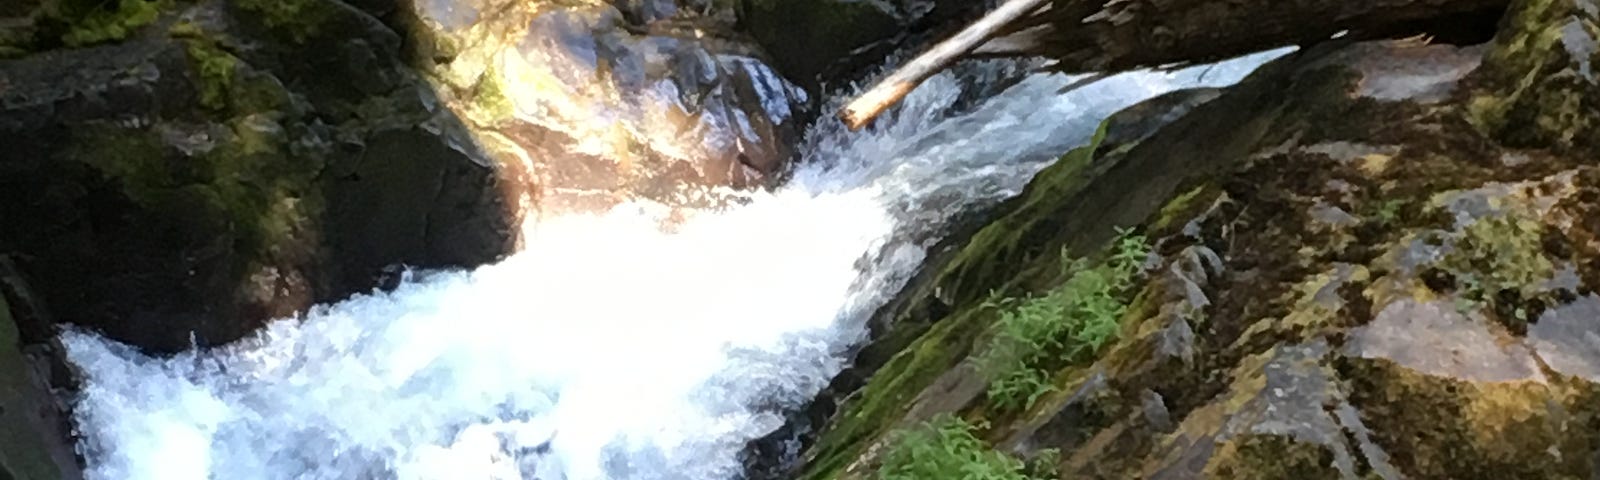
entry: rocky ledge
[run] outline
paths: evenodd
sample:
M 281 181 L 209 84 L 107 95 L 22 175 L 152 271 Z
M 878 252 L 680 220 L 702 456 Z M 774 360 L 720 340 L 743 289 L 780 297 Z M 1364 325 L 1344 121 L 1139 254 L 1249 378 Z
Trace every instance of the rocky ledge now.
M 1067 154 L 970 238 L 955 239 L 877 320 L 874 341 L 803 417 L 819 429 L 787 474 L 807 478 L 1153 478 L 1323 478 L 1588 479 L 1600 473 L 1600 202 L 1600 83 L 1591 66 L 1600 60 L 1600 10 L 1592 0 L 1520 0 L 1507 12 L 1491 42 L 1463 45 L 1431 44 L 1425 38 L 1315 46 L 1275 61 L 1231 89 L 1174 93 L 1111 118 L 1095 143 Z

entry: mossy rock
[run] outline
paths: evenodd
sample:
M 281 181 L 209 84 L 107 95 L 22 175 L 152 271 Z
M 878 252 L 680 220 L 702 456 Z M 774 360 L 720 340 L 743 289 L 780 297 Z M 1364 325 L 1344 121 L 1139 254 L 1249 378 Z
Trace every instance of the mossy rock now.
M 1353 359 L 1343 370 L 1352 383 L 1352 401 L 1360 409 L 1364 421 L 1373 427 L 1374 439 L 1390 452 L 1394 464 L 1408 475 L 1424 478 L 1493 479 L 1587 479 L 1595 473 L 1591 454 L 1600 446 L 1600 438 L 1593 426 L 1597 412 L 1593 384 L 1571 384 L 1530 380 L 1499 383 L 1476 382 L 1424 374 L 1388 362 Z
M 321 33 L 328 24 L 342 14 L 347 15 L 351 12 L 342 12 L 341 9 L 348 8 L 337 2 L 326 0 L 231 0 L 236 7 L 249 14 L 269 28 L 282 33 L 295 42 L 302 43 Z
M 18 265 L 34 279 L 40 297 L 61 317 L 156 354 L 235 341 L 272 318 L 290 316 L 317 302 L 336 300 L 352 292 L 369 291 L 384 266 L 398 262 L 423 267 L 475 265 L 497 258 L 509 249 L 510 217 L 493 166 L 481 157 L 462 125 L 437 109 L 431 93 L 399 59 L 399 37 L 369 15 L 337 1 L 263 2 L 205 0 L 162 3 L 159 19 L 123 41 L 0 62 L 0 142 L 11 147 L 0 159 L 0 219 L 17 227 L 0 234 L 0 251 L 19 252 Z M 361 220 L 406 216 L 404 232 L 385 230 L 375 221 L 331 221 L 330 191 L 347 204 L 400 197 L 411 207 L 389 209 Z M 356 249 L 330 238 L 357 238 L 368 244 Z M 366 160 L 369 148 L 395 168 Z
M 1597 302 L 1587 294 L 1600 286 L 1595 221 L 1599 175 L 1580 137 L 1511 134 L 1509 130 L 1482 129 L 1481 111 L 1469 108 L 1507 57 L 1484 60 L 1481 72 L 1470 74 L 1485 50 L 1529 47 L 1559 57 L 1559 41 L 1484 48 L 1426 45 L 1411 40 L 1318 47 L 1267 66 L 1239 85 L 1150 136 L 1100 150 L 1086 161 L 1087 170 L 1058 165 L 1043 173 L 973 238 L 933 262 L 890 308 L 885 338 L 925 350 L 951 332 L 983 332 L 992 320 L 969 310 L 993 292 L 1006 297 L 1046 288 L 1059 279 L 1057 251 L 1092 248 L 1104 230 L 1141 223 L 1155 240 L 1164 272 L 1153 276 L 1124 320 L 1124 340 L 1093 364 L 1055 376 L 1056 386 L 1068 389 L 1103 375 L 1096 401 L 1074 400 L 1066 393 L 1041 399 L 1037 409 L 1018 416 L 996 415 L 964 390 L 941 395 L 961 353 L 915 364 L 910 349 L 893 357 L 823 433 L 807 478 L 854 477 L 868 473 L 881 431 L 916 420 L 931 405 L 990 422 L 1001 448 L 1026 456 L 1030 451 L 1060 447 L 1066 478 L 1573 478 L 1593 477 L 1600 355 L 1585 339 Z M 1373 87 L 1405 75 L 1395 65 L 1424 63 L 1453 71 L 1451 78 L 1407 97 Z M 1564 102 L 1529 102 L 1517 107 L 1552 116 L 1542 125 L 1577 125 Z M 1592 31 L 1582 12 L 1565 11 L 1567 23 Z M 1153 164 L 1194 171 L 1164 179 Z M 1552 2 L 1522 1 L 1512 11 Z
M 1170 140 L 1143 142 L 1152 128 L 1135 120 L 1126 123 L 1143 128 L 1144 132 L 1118 132 L 1121 142 L 1113 152 L 1099 152 L 1098 145 L 1108 132 L 1098 132 L 1090 144 L 1070 152 L 1035 177 L 1022 194 L 997 208 L 996 218 L 948 254 L 924 266 L 935 271 L 907 288 L 902 299 L 888 310 L 893 319 L 883 340 L 907 346 L 875 372 L 868 383 L 848 399 L 809 451 L 803 478 L 822 479 L 863 474 L 859 469 L 870 463 L 859 460 L 917 404 L 917 400 L 962 409 L 967 394 L 976 399 L 983 391 L 963 388 L 960 399 L 927 390 L 937 381 L 941 385 L 983 383 L 982 378 L 945 378 L 988 330 L 998 317 L 994 310 L 983 306 L 986 299 L 1043 291 L 1063 281 L 1063 256 L 1095 257 L 1121 226 L 1136 225 L 1157 212 L 1179 185 L 1214 172 L 1211 162 L 1223 159 L 1247 142 L 1212 142 L 1209 133 L 1194 136 L 1194 155 L 1183 159 L 1156 153 L 1171 147 Z M 1256 99 L 1248 96 L 1189 104 L 1167 100 L 1165 108 L 1145 108 L 1143 114 L 1162 115 L 1175 108 L 1224 112 L 1229 118 L 1240 118 L 1246 132 L 1260 132 Z M 1184 118 L 1175 120 L 1174 127 L 1185 131 L 1215 129 L 1216 124 L 1195 123 Z M 937 413 L 916 409 L 922 415 Z M 868 348 L 887 348 L 882 343 Z
M 1476 92 L 1467 106 L 1476 125 L 1512 146 L 1595 150 L 1600 144 L 1600 58 L 1600 13 L 1589 0 L 1524 0 L 1515 2 L 1506 15 L 1479 76 L 1483 86 Z
M 57 12 L 70 22 L 70 26 L 60 40 L 67 45 L 75 47 L 126 39 L 135 32 L 155 22 L 164 10 L 169 10 L 174 4 L 174 0 L 118 0 L 114 2 L 99 2 L 87 3 L 75 0 L 62 0 L 57 3 Z
M 1278 435 L 1249 435 L 1223 443 L 1214 457 L 1206 466 L 1204 478 L 1250 480 L 1270 480 L 1293 479 L 1318 480 L 1341 480 L 1347 477 L 1333 467 L 1335 458 L 1332 452 L 1324 446 L 1304 443 L 1289 437 Z
M 1278 346 L 1262 354 L 1246 357 L 1228 375 L 1233 380 L 1225 392 L 1187 416 L 1182 423 L 1153 450 L 1138 477 L 1165 480 L 1203 478 L 1227 479 L 1324 478 L 1348 478 L 1357 474 L 1354 450 L 1346 444 L 1342 426 L 1328 410 L 1342 402 L 1342 392 L 1332 369 L 1323 363 L 1331 347 L 1319 340 L 1307 344 Z

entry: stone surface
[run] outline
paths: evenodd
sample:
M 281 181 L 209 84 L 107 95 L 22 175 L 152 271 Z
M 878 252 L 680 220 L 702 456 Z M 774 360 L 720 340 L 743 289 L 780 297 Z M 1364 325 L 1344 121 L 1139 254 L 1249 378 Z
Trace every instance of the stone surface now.
M 601 210 L 630 199 L 643 198 L 675 205 L 718 203 L 720 195 L 705 193 L 713 187 L 748 188 L 769 185 L 779 179 L 796 154 L 792 149 L 803 128 L 800 112 L 810 103 L 807 94 L 770 68 L 764 51 L 734 31 L 733 7 L 719 2 L 680 5 L 670 0 L 653 0 L 608 4 L 502 3 L 461 0 L 413 1 L 406 11 L 413 36 L 424 40 L 413 55 L 453 109 L 469 120 L 502 164 L 524 164 L 543 213 Z
M 21 326 L 13 314 L 12 301 L 8 300 L 20 286 L 7 258 L 0 257 L 0 309 L 0 424 L 6 427 L 0 429 L 0 478 L 23 480 L 55 480 L 83 478 L 68 439 L 64 412 L 57 407 L 61 403 L 56 401 L 37 349 L 26 349 Z
M 893 432 L 946 412 L 982 425 L 991 447 L 1027 459 L 1058 448 L 1060 478 L 1588 479 L 1600 474 L 1600 339 L 1596 292 L 1600 287 L 1600 171 L 1586 106 L 1600 97 L 1583 76 L 1596 8 L 1588 1 L 1521 0 L 1492 44 L 1460 46 L 1404 40 L 1312 48 L 1269 64 L 1243 82 L 1196 106 L 1168 97 L 1178 119 L 1145 126 L 1134 116 L 1110 122 L 1140 134 L 1106 136 L 1096 148 L 1074 152 L 1038 175 L 1022 195 L 951 254 L 936 258 L 879 320 L 887 333 L 867 349 L 888 348 L 875 372 L 856 372 L 860 387 L 840 385 L 842 402 L 808 451 L 802 478 L 871 478 L 875 456 L 892 447 Z M 974 393 L 946 388 L 983 343 L 995 317 L 983 307 L 991 298 L 1043 291 L 1062 281 L 1058 250 L 1093 257 L 1113 226 L 1139 225 L 1159 255 L 1127 301 L 1119 339 L 1091 362 L 1053 372 L 1054 389 L 1022 413 L 999 410 Z
M 59 321 L 87 326 L 154 353 L 222 344 L 244 336 L 270 318 L 290 315 L 313 304 L 373 288 L 386 267 L 399 264 L 426 267 L 475 265 L 510 251 L 515 196 L 464 128 L 400 60 L 400 37 L 367 14 L 333 0 L 298 0 L 294 2 L 152 2 L 160 17 L 122 38 L 82 48 L 58 48 L 0 62 L 0 177 L 0 219 L 12 226 L 0 234 L 0 252 L 11 253 Z

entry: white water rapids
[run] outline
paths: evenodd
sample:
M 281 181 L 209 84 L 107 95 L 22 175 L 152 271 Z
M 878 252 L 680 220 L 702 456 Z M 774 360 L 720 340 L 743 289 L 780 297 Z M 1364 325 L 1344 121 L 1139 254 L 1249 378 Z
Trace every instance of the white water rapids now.
M 806 160 L 786 186 L 739 207 L 694 213 L 672 234 L 658 230 L 659 207 L 632 203 L 604 215 L 555 217 L 530 226 L 526 248 L 503 262 L 469 271 L 415 273 L 395 291 L 361 296 L 274 323 L 256 337 L 222 348 L 154 360 L 88 333 L 64 332 L 70 358 L 87 376 L 75 415 L 92 479 L 126 479 L 728 479 L 740 475 L 739 451 L 749 441 L 780 427 L 783 409 L 804 403 L 846 365 L 848 348 L 863 340 L 865 318 L 899 288 L 922 260 L 928 237 L 954 211 L 992 203 L 1018 192 L 1032 174 L 1073 145 L 1082 143 L 1100 119 L 1120 108 L 1174 88 L 1230 84 L 1277 52 L 1169 74 L 1129 73 L 1062 95 L 1055 94 L 1071 78 L 1036 75 L 961 115 L 947 115 L 961 88 L 949 75 L 936 77 L 912 94 L 900 113 L 867 132 L 849 133 L 830 117 L 812 128 L 804 148 Z

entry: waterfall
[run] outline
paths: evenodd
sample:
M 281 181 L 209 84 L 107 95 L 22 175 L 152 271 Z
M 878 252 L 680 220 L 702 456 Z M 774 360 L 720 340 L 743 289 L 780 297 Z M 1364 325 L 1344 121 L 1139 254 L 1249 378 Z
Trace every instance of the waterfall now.
M 102 479 L 723 479 L 738 476 L 743 445 L 780 426 L 783 410 L 805 402 L 846 365 L 848 348 L 864 339 L 864 318 L 902 286 L 947 218 L 959 211 L 994 203 L 1019 192 L 1031 176 L 1065 150 L 1084 141 L 1101 118 L 1132 103 L 1179 87 L 1228 85 L 1279 51 L 1171 73 L 1131 72 L 1060 96 L 1057 92 L 1071 77 L 1035 75 L 974 107 L 951 111 L 964 87 L 950 74 L 933 78 L 910 96 L 899 112 L 868 131 L 851 133 L 830 117 L 813 126 L 803 146 L 805 159 L 785 187 L 755 194 L 744 205 L 689 213 L 669 233 L 659 227 L 666 208 L 645 203 L 625 204 L 605 214 L 553 217 L 529 226 L 525 249 L 500 263 L 468 271 L 411 272 L 398 288 L 315 308 L 302 317 L 276 321 L 254 337 L 223 347 L 156 360 L 84 331 L 63 332 L 69 358 L 86 376 L 75 414 L 91 478 Z

